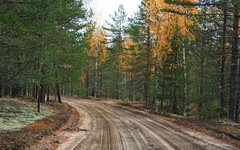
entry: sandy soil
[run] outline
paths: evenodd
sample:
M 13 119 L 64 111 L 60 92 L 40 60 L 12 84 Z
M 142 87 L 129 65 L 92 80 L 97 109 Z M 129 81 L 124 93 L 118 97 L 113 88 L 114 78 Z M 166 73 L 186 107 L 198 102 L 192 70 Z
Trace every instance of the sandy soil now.
M 77 111 L 81 117 L 80 121 L 75 126 L 76 130 L 66 131 L 58 134 L 67 137 L 55 145 L 58 150 L 68 149 L 84 149 L 93 150 L 97 149 L 106 150 L 147 150 L 145 149 L 154 150 L 179 150 L 200 150 L 204 149 L 213 150 L 226 150 L 235 149 L 235 148 L 205 135 L 196 133 L 189 131 L 184 131 L 180 128 L 169 124 L 151 116 L 144 112 L 140 111 L 134 111 L 118 105 L 114 102 L 98 101 L 70 98 L 64 98 L 64 101 L 76 108 Z

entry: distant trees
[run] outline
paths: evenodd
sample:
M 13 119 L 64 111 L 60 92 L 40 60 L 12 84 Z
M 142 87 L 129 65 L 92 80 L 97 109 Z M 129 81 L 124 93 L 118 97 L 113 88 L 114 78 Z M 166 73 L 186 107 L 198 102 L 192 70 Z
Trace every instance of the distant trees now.
M 97 27 L 96 29 L 94 24 L 89 24 L 88 29 L 88 33 L 87 31 L 84 39 L 86 43 L 85 50 L 85 52 L 87 57 L 86 64 L 83 81 L 85 85 L 87 91 L 85 96 L 89 96 L 89 89 L 91 88 L 91 84 L 93 85 L 92 92 L 90 95 L 97 97 L 102 94 L 102 71 L 103 63 L 105 62 L 106 58 L 106 42 L 107 38 L 106 37 L 106 33 L 103 27 Z M 99 81 L 100 83 L 100 88 L 99 85 Z M 100 78 L 99 80 L 99 76 L 100 74 Z
M 105 92 L 101 95 L 105 97 L 133 100 L 145 100 L 145 106 L 153 109 L 157 112 L 169 112 L 186 116 L 196 116 L 209 118 L 222 117 L 226 117 L 237 122 L 239 118 L 239 71 L 239 13 L 239 5 L 237 1 L 223 1 L 219 0 L 209 1 L 199 1 L 191 0 L 187 1 L 179 0 L 175 1 L 169 0 L 143 0 L 138 12 L 133 18 L 129 19 L 127 26 L 122 26 L 126 21 L 122 6 L 120 6 L 118 11 L 114 13 L 113 23 L 106 27 L 108 34 L 108 46 L 106 58 L 102 72 L 105 75 L 101 79 Z

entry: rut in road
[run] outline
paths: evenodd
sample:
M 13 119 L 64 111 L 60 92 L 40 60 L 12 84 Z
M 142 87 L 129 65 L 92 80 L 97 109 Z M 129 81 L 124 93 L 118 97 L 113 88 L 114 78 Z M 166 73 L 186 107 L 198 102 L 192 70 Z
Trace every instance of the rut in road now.
M 205 150 L 203 149 L 212 150 L 229 150 L 234 148 L 226 144 L 210 140 L 206 141 L 189 135 L 181 131 L 180 129 L 159 121 L 146 114 L 139 112 L 135 111 L 131 111 L 115 104 L 105 103 L 107 102 L 89 100 L 68 98 L 64 98 L 65 102 L 67 102 L 75 108 L 85 112 L 85 116 L 82 116 L 84 120 L 88 120 L 88 122 L 83 121 L 83 123 L 80 128 L 87 128 L 89 134 L 85 134 L 84 138 L 79 138 L 80 140 L 75 140 L 75 146 L 67 145 L 67 143 L 73 143 L 73 141 L 67 141 L 63 143 L 57 148 L 61 150 L 61 145 L 66 146 L 70 149 L 108 150 L 176 150 Z

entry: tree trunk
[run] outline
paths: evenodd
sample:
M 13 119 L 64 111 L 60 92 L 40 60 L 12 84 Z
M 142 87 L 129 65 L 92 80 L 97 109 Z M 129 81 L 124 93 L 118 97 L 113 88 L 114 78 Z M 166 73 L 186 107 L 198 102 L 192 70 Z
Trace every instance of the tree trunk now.
M 47 102 L 50 102 L 50 97 L 49 99 L 50 93 L 50 87 L 48 85 L 47 90 Z
M 61 99 L 61 95 L 59 87 L 59 85 L 60 84 L 56 83 L 56 87 L 58 99 L 58 101 L 61 105 L 62 102 Z
M 116 99 L 119 99 L 119 64 L 117 67 L 117 73 L 116 74 L 117 78 L 116 81 L 117 79 L 116 84 Z
M 37 86 L 37 84 L 35 90 L 36 90 L 35 93 L 35 98 L 37 98 L 39 94 L 38 90 L 39 91 L 38 89 L 40 88 Z
M 15 98 L 16 97 L 20 97 L 22 88 L 21 88 L 17 85 L 13 86 L 12 87 L 12 97 Z
M 103 87 L 102 89 L 103 81 L 103 72 L 101 68 L 101 70 L 100 83 L 100 97 L 103 97 Z
M 132 101 L 135 101 L 136 93 L 136 83 L 135 78 L 133 81 L 133 90 L 132 97 Z M 132 77 L 134 78 L 134 76 Z
M 27 94 L 26 84 L 25 86 L 24 84 L 23 89 L 23 95 L 26 96 Z
M 10 95 L 10 90 L 9 86 L 4 86 L 4 96 Z
M 226 51 L 225 53 L 226 41 L 226 35 L 227 19 L 227 8 L 225 8 L 224 11 L 224 20 L 223 35 L 222 51 L 222 55 L 221 70 L 221 79 L 220 86 L 221 84 L 220 89 L 221 89 L 220 92 L 220 117 L 223 118 L 224 114 L 224 96 L 225 92 L 224 94 L 225 90 L 224 92 L 225 82 L 225 65 L 226 57 L 225 55 Z M 225 7 L 227 7 L 226 5 Z
M 149 80 L 150 70 L 149 72 L 150 66 L 150 50 L 151 52 L 150 47 L 150 29 L 149 24 L 148 22 L 147 33 L 147 61 L 146 68 L 145 81 L 144 92 L 144 96 L 146 103 L 147 104 L 145 104 L 148 109 L 149 105 L 149 101 L 148 98 L 149 90 L 148 92 L 149 88 L 148 90 L 149 86 Z
M 98 78 L 98 45 L 96 45 L 97 49 L 96 47 L 96 57 L 95 70 L 95 78 L 94 91 L 94 96 L 96 99 L 97 95 L 97 91 L 98 81 L 97 82 Z
M 35 93 L 36 91 L 35 86 L 36 88 L 35 84 L 33 84 L 32 95 L 32 97 L 35 97 Z
M 71 96 L 71 88 L 72 90 L 71 79 L 70 82 L 68 92 L 68 96 Z
M 177 71 L 178 63 L 177 65 L 178 59 L 178 57 L 177 52 L 178 52 L 176 48 L 174 56 L 174 73 L 173 71 L 174 75 L 173 74 L 174 78 L 173 76 L 174 80 L 174 84 L 173 95 L 172 110 L 172 113 L 176 114 L 177 112 Z
M 90 77 L 89 68 L 87 68 L 86 81 L 86 91 L 87 89 L 86 93 L 86 97 L 90 96 L 89 95 L 89 83 Z
M 162 84 L 163 84 L 162 91 L 161 105 L 162 108 L 163 106 L 163 101 L 165 97 L 165 83 L 164 78 Z
M 40 113 L 40 99 L 38 99 L 38 113 Z
M 233 29 L 234 35 L 232 51 L 232 59 L 231 78 L 230 93 L 230 97 L 228 111 L 228 118 L 233 121 L 236 121 L 237 113 L 236 115 L 237 99 L 237 79 L 238 69 L 237 65 L 238 63 L 239 45 L 239 35 L 238 31 L 239 27 L 239 16 L 238 18 L 239 12 L 238 8 L 238 4 L 237 1 L 234 5 L 234 20 Z
M 38 99 L 39 101 L 44 103 L 45 101 L 46 89 L 46 85 L 43 84 L 45 83 L 41 83 L 40 86 L 39 94 Z
M 65 87 L 66 86 L 62 85 L 62 96 L 65 96 Z
M 172 113 L 176 114 L 177 112 L 177 103 L 176 105 L 177 101 L 177 86 L 176 81 L 176 77 L 175 75 L 174 87 L 173 96 L 172 109 Z
M 157 80 L 156 78 L 157 82 L 155 83 L 156 93 L 156 113 L 160 112 L 159 111 L 159 100 L 160 96 L 159 98 L 160 94 L 160 63 L 161 62 L 157 63 L 156 68 L 156 74 L 155 72 L 156 76 Z
M 240 61 L 239 59 L 239 64 L 238 79 L 238 88 L 237 97 L 236 108 L 236 112 L 235 121 L 238 122 L 239 122 L 239 114 L 240 100 Z
M 42 77 L 40 85 L 39 93 L 38 98 L 38 112 L 40 112 L 40 104 L 41 102 L 45 102 L 46 89 L 45 80 L 45 69 L 43 64 L 42 66 L 41 73 Z M 40 67 L 41 69 L 41 66 Z
M 160 88 L 160 80 L 158 75 L 157 77 L 158 79 L 156 80 L 159 80 L 155 83 L 157 84 L 156 87 L 157 92 L 156 93 L 156 113 L 160 112 L 159 111 L 159 102 Z
M 186 57 L 185 46 L 184 48 L 185 44 L 184 43 L 183 48 L 183 61 L 184 75 L 184 90 L 183 105 L 183 116 L 186 117 L 187 115 L 187 70 L 186 61 Z
M 40 86 L 39 94 L 38 99 L 40 102 L 45 102 L 46 89 L 45 80 L 45 65 L 42 65 L 41 75 L 42 75 Z
M 200 92 L 200 97 L 201 95 L 199 105 L 198 107 L 198 110 L 199 112 L 202 108 L 203 102 L 203 76 L 204 72 L 203 74 L 204 68 L 204 60 L 202 57 L 201 66 L 201 70 L 200 85 L 199 89 L 200 88 L 199 90 Z
M 1 98 L 3 94 L 2 93 L 2 85 L 1 76 L 0 79 L 0 98 Z

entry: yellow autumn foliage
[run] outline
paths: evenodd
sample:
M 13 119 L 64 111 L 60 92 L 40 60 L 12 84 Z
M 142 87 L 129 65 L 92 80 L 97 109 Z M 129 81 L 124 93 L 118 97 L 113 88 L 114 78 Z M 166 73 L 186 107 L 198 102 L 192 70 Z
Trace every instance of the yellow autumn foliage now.
M 191 40 L 195 40 L 195 36 L 190 32 L 188 26 L 190 26 L 194 23 L 192 19 L 188 16 L 184 15 L 180 15 L 176 13 L 172 13 L 174 12 L 178 12 L 182 14 L 188 13 L 189 14 L 195 15 L 198 11 L 197 7 L 185 7 L 180 5 L 170 4 L 165 3 L 164 0 L 144 0 L 148 14 L 147 19 L 150 19 L 149 24 L 151 32 L 151 36 L 155 42 L 156 44 L 154 45 L 153 54 L 153 58 L 160 58 L 156 60 L 161 60 L 162 56 L 166 56 L 167 52 L 171 51 L 172 50 L 171 45 L 171 40 L 175 34 L 179 35 L 185 39 Z M 195 3 L 198 0 L 189 0 L 189 2 Z M 164 11 L 162 10 L 172 10 L 173 12 Z M 185 0 L 179 0 L 182 2 Z

